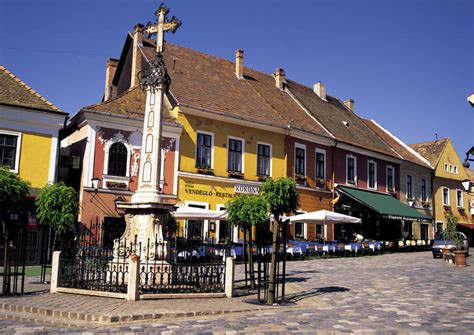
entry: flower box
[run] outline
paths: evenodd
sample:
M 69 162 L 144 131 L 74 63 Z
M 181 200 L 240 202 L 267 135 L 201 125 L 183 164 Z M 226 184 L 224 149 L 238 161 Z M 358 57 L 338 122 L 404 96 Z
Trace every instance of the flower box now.
M 201 174 L 214 175 L 214 170 L 212 168 L 208 167 L 197 167 L 197 172 Z
M 326 189 L 326 182 L 325 180 L 320 178 L 316 178 L 315 181 L 316 188 Z
M 305 175 L 295 174 L 295 179 L 298 181 L 306 181 L 306 177 Z
M 244 178 L 244 174 L 242 172 L 238 171 L 228 171 L 228 176 L 232 178 L 244 179 L 242 178 Z
M 106 187 L 109 189 L 119 189 L 124 190 L 128 189 L 128 187 L 127 183 L 123 182 L 107 181 L 106 183 Z

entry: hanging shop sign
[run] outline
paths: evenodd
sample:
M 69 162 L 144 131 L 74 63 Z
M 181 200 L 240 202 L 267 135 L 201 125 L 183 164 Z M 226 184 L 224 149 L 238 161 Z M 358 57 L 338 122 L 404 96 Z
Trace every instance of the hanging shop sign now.
M 234 187 L 234 189 L 235 193 L 242 194 L 253 194 L 258 195 L 260 192 L 260 186 L 253 185 L 237 184 Z

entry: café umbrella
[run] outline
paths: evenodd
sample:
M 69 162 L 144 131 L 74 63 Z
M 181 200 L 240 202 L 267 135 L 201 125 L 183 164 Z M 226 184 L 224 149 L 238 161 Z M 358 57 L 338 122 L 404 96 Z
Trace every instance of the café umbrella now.
M 363 222 L 360 218 L 338 213 L 325 210 L 320 210 L 318 211 L 310 212 L 298 215 L 288 217 L 285 219 L 290 221 L 290 223 L 299 222 L 318 224 L 322 225 L 327 224 L 357 224 Z
M 193 207 L 179 206 L 175 212 L 170 213 L 177 219 L 200 220 L 225 220 L 227 216 L 226 210 L 219 211 Z

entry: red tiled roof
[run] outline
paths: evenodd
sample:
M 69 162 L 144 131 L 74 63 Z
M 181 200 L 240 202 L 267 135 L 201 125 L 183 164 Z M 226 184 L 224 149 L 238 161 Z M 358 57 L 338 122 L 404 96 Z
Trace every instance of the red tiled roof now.
M 0 104 L 12 106 L 23 107 L 57 113 L 66 114 L 50 102 L 5 68 L 4 66 L 0 65 Z
M 322 100 L 311 88 L 304 86 L 293 81 L 288 81 L 288 90 L 295 96 L 314 117 L 340 141 L 371 150 L 399 158 L 397 154 L 370 129 L 365 124 L 356 114 L 347 108 L 336 98 L 327 95 L 327 101 Z
M 423 142 L 408 145 L 415 150 L 430 162 L 433 167 L 436 167 L 443 151 L 447 144 L 450 138 L 445 138 L 447 139 L 442 139 L 433 141 Z
M 432 169 L 431 166 L 417 155 L 417 154 L 413 152 L 399 139 L 375 122 L 374 120 L 362 119 L 365 124 L 370 128 L 384 141 L 394 150 L 405 160 L 418 165 Z

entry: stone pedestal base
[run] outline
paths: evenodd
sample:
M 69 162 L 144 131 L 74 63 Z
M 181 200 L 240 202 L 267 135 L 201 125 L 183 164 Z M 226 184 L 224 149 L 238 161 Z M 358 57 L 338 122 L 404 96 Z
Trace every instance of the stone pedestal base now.
M 169 247 L 164 239 L 163 232 L 163 226 L 166 222 L 170 211 L 174 209 L 173 205 L 165 203 L 118 203 L 117 207 L 125 211 L 126 230 L 117 243 L 126 243 L 128 248 L 133 242 L 136 249 L 135 253 L 140 256 L 141 264 L 155 260 L 160 260 L 167 259 L 169 252 Z M 132 248 L 131 252 L 135 252 Z

